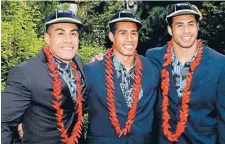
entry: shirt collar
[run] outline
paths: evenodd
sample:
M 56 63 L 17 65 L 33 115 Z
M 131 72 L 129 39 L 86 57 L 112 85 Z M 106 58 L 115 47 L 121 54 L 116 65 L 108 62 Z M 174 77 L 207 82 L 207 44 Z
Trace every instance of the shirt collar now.
M 172 62 L 179 63 L 181 62 L 176 58 L 176 56 L 174 50 L 174 48 L 171 49 L 172 55 Z M 197 48 L 197 50 L 192 58 L 188 60 L 185 64 L 189 64 L 194 61 L 197 56 L 198 50 Z
M 122 70 L 126 70 L 126 68 L 124 66 L 113 53 L 112 55 L 113 63 L 116 71 Z M 133 71 L 135 69 L 136 65 L 136 59 L 133 66 L 130 70 L 131 71 Z
M 61 60 L 55 57 L 54 57 L 53 61 L 55 61 L 57 63 L 58 67 L 59 67 L 64 70 L 66 70 L 70 69 L 70 64 L 67 64 L 65 63 Z

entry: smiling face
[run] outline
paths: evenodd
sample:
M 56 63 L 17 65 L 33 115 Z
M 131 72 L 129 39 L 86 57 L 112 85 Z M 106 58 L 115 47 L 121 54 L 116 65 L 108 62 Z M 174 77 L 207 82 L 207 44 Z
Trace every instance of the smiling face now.
M 45 40 L 49 47 L 52 54 L 57 58 L 61 60 L 66 63 L 69 63 L 74 57 L 78 49 L 79 41 L 79 37 L 78 28 L 76 24 L 66 23 L 56 23 L 58 24 L 53 24 L 49 27 L 48 32 L 44 34 L 44 36 Z
M 134 56 L 138 43 L 138 28 L 136 23 L 130 22 L 119 22 L 117 23 L 116 24 L 116 28 L 114 34 L 111 32 L 109 33 L 109 37 L 112 42 L 113 42 L 114 48 L 114 52 L 115 56 L 120 57 L 129 56 L 127 57 Z
M 169 26 L 168 25 L 168 30 L 169 34 L 172 36 L 173 43 L 175 47 L 184 48 L 188 48 L 197 47 L 194 45 L 197 45 L 197 38 L 198 34 L 199 26 L 194 15 L 179 15 L 181 16 L 177 16 L 173 17 L 172 28 Z

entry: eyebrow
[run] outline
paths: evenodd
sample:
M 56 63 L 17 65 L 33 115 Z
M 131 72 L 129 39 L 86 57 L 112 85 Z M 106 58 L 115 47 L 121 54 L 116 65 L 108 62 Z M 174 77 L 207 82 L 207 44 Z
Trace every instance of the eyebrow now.
M 75 28 L 76 29 L 72 29 L 71 32 L 77 31 L 78 33 L 79 31 L 79 30 Z
M 119 32 L 124 32 L 129 31 L 125 29 L 121 29 L 123 30 L 119 30 Z M 130 32 L 139 32 L 137 30 L 133 30 Z
M 184 24 L 183 22 L 178 22 L 176 23 L 175 24 L 175 25 Z M 195 23 L 197 21 L 191 20 L 193 21 L 189 21 L 188 23 Z
M 61 28 L 57 28 L 57 29 L 54 30 L 56 31 L 65 31 L 65 30 Z
M 66 31 L 62 28 L 58 28 L 54 31 Z M 75 29 L 70 30 L 70 32 L 74 32 L 75 31 L 79 32 L 79 30 L 75 28 Z
M 191 22 L 187 22 L 190 23 L 195 23 L 197 21 L 189 21 Z

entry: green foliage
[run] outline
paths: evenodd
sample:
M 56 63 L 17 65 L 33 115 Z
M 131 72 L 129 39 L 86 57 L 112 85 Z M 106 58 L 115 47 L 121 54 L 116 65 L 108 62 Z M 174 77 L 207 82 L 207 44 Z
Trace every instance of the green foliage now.
M 35 28 L 38 37 L 42 36 L 45 30 L 44 22 L 48 15 L 58 8 L 58 1 L 27 1 L 27 5 L 28 5 L 38 13 L 38 15 L 36 15 L 33 17 L 39 20 L 35 22 L 36 26 L 36 30 Z M 62 9 L 66 7 L 66 6 L 62 8 Z
M 225 34 L 225 24 L 224 26 L 225 20 L 225 2 L 204 2 L 202 6 L 204 7 L 201 10 L 203 17 L 202 21 L 200 23 L 200 38 L 203 39 L 204 43 L 218 51 L 225 54 L 225 38 L 224 40 Z
M 104 53 L 105 51 L 104 45 L 107 43 L 110 43 L 108 37 L 108 28 L 107 26 L 110 16 L 116 12 L 123 7 L 123 2 L 121 1 L 93 1 L 91 2 L 81 2 L 79 3 L 78 16 L 82 21 L 85 25 L 82 32 L 81 33 L 81 47 L 78 53 L 81 57 L 84 62 L 84 63 L 89 62 L 92 57 L 99 53 Z
M 170 6 L 166 3 L 161 3 L 145 1 L 139 3 L 139 7 L 137 13 L 137 14 L 141 20 L 143 25 L 140 31 L 140 41 L 139 46 L 138 53 L 144 55 L 147 49 L 150 48 L 151 48 L 164 45 L 168 39 L 169 36 L 167 32 L 167 24 L 165 19 L 167 11 L 169 7 Z
M 35 30 L 36 25 L 33 21 L 39 21 L 35 17 L 38 13 L 31 7 L 21 2 L 17 1 L 18 2 L 4 1 L 6 2 L 2 2 L 2 10 L 4 11 L 2 14 L 2 33 L 1 38 L 2 36 L 1 47 L 2 47 L 1 52 L 2 59 L 1 63 L 2 69 L 1 68 L 2 78 L 2 83 L 1 87 L 3 91 L 5 83 L 8 73 L 8 71 L 14 66 L 24 61 L 37 54 L 39 50 L 44 43 L 42 37 L 38 38 L 36 33 Z M 7 8 L 7 12 L 3 10 Z
M 81 47 L 78 53 L 78 54 L 82 59 L 84 63 L 86 63 L 90 61 L 92 57 L 93 57 L 97 54 L 100 53 L 104 53 L 105 51 L 104 47 L 99 44 L 94 42 L 91 44 L 85 41 L 81 41 Z
M 114 13 L 123 8 L 123 2 L 121 1 L 94 1 L 90 2 L 80 2 L 78 12 L 78 17 L 82 19 L 82 22 L 87 26 L 85 26 L 82 34 L 82 38 L 86 39 L 84 40 L 89 40 L 90 44 L 94 42 L 96 42 L 100 44 L 101 45 L 103 45 L 109 41 L 108 36 L 108 28 L 107 26 L 110 16 Z
M 156 7 L 151 8 L 148 13 L 148 17 L 147 18 L 143 20 L 143 26 L 140 32 L 141 36 L 140 38 L 141 42 L 146 42 L 148 40 L 152 40 L 157 43 L 161 43 L 163 41 L 159 41 L 168 33 L 164 30 L 166 30 L 167 24 L 165 20 L 165 16 L 168 8 L 158 6 L 154 6 Z
M 84 113 L 84 118 L 83 116 L 84 120 L 84 136 L 86 139 L 88 127 L 88 114 L 87 109 Z

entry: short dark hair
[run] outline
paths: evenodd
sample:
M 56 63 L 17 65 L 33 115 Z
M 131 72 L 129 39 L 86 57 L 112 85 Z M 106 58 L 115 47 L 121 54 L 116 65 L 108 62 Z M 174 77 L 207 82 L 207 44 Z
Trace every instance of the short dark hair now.
M 109 24 L 109 31 L 113 33 L 114 34 L 115 34 L 116 28 L 116 23 L 113 23 Z

